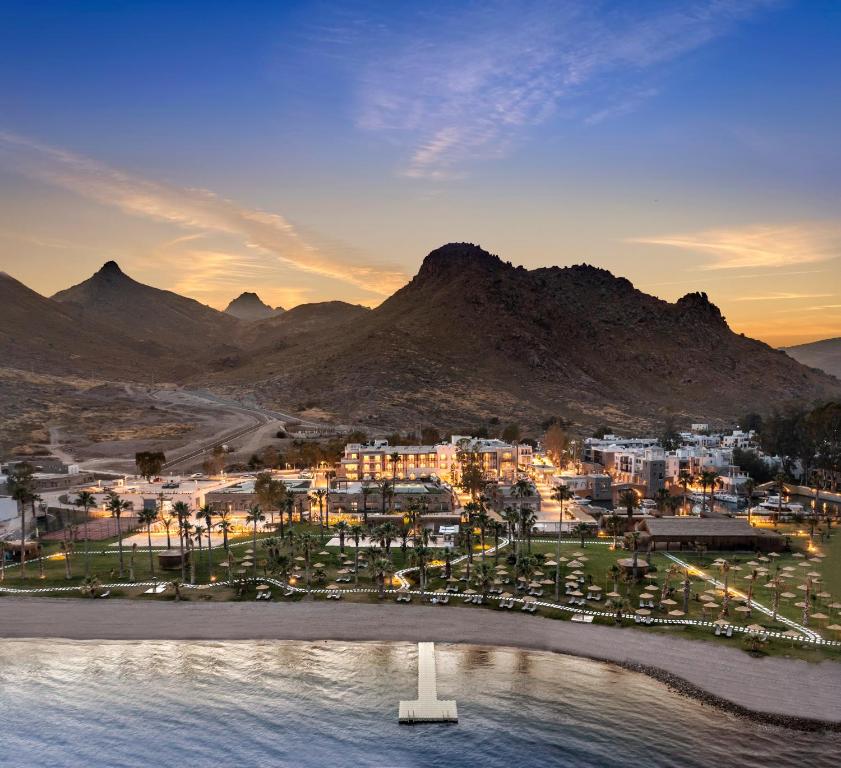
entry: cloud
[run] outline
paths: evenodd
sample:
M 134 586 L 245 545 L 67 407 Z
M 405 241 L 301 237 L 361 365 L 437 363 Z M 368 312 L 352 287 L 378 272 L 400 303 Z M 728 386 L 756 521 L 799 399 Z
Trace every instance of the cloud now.
M 280 215 L 242 206 L 205 189 L 187 188 L 149 180 L 107 166 L 85 157 L 13 134 L 0 132 L 0 152 L 6 151 L 22 173 L 71 191 L 102 204 L 116 207 L 128 214 L 171 223 L 185 229 L 198 231 L 175 239 L 177 243 L 197 238 L 203 233 L 232 236 L 262 256 L 304 271 L 349 283 L 377 295 L 387 296 L 407 282 L 407 276 L 400 270 L 362 261 L 339 246 L 319 247 L 304 239 L 292 224 Z M 212 275 L 214 262 L 210 252 L 204 252 L 208 267 L 207 275 Z M 255 269 L 256 260 L 249 260 L 248 269 Z
M 765 295 L 741 296 L 734 299 L 734 301 L 772 301 L 799 300 L 819 298 L 829 298 L 834 294 L 816 293 L 776 292 Z
M 563 103 L 591 102 L 576 109 L 584 123 L 592 125 L 633 110 L 658 91 L 639 79 L 658 75 L 657 68 L 731 31 L 737 23 L 774 4 L 774 0 L 688 0 L 645 7 L 629 5 L 606 11 L 603 6 L 562 0 L 527 3 L 484 3 L 445 13 L 422 13 L 408 29 L 388 28 L 375 40 L 368 39 L 355 69 L 362 69 L 360 127 L 386 135 L 409 153 L 401 172 L 408 177 L 438 179 L 461 175 L 468 161 L 499 156 L 530 127 L 544 122 Z
M 627 242 L 665 246 L 698 253 L 710 259 L 700 267 L 705 270 L 723 270 L 751 268 L 771 268 L 804 265 L 841 257 L 841 222 L 828 221 L 824 222 L 803 222 L 780 225 L 760 225 L 731 229 L 715 229 L 692 234 L 657 236 L 631 238 Z

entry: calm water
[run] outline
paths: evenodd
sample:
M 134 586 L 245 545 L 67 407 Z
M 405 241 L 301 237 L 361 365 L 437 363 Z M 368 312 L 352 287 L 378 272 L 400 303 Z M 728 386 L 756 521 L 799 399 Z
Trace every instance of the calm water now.
M 196 643 L 175 642 L 81 643 L 46 641 L 0 641 L 0 764 L 7 766 L 281 766 L 342 768 L 346 766 L 714 766 L 819 768 L 836 764 L 841 736 L 808 734 L 754 725 L 676 696 L 650 679 L 602 664 L 549 654 L 438 645 L 439 696 L 457 698 L 461 721 L 456 725 L 399 726 L 396 721 L 398 699 L 416 696 L 416 646 L 402 644 Z

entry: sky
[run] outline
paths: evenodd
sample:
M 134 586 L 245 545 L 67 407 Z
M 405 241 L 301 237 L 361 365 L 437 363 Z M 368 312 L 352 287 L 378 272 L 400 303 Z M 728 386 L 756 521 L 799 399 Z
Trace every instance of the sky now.
M 335 298 L 374 307 L 413 276 L 427 252 L 447 242 L 472 242 L 525 267 L 590 263 L 630 279 L 640 289 L 672 302 L 690 291 L 706 291 L 734 329 L 779 346 L 841 335 L 841 4 L 833 0 L 735 0 L 476 2 L 213 2 L 6 1 L 0 4 L 0 268 L 46 296 L 83 280 L 111 258 L 137 280 L 188 295 L 220 309 L 246 289 L 281 307 Z

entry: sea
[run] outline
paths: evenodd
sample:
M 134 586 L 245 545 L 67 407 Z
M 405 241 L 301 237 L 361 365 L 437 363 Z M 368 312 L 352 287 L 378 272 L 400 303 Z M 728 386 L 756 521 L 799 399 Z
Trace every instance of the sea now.
M 455 645 L 436 645 L 439 697 L 457 700 L 458 724 L 399 725 L 398 700 L 416 697 L 417 645 L 401 643 L 199 642 L 87 642 L 44 640 L 0 641 L 0 766 L 11 768 L 34 766 L 115 767 L 293 766 L 297 768 L 400 767 L 654 766 L 768 768 L 837 766 L 841 734 L 792 731 L 739 718 L 680 695 L 648 677 L 606 664 L 550 653 Z

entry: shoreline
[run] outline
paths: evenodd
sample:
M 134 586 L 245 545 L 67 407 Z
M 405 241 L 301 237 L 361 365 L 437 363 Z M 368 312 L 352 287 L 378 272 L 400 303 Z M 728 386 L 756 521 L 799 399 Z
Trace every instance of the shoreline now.
M 705 704 L 761 723 L 800 730 L 841 731 L 841 664 L 772 657 L 754 658 L 741 650 L 683 638 L 599 625 L 582 625 L 529 616 L 518 616 L 457 606 L 445 607 L 312 602 L 257 604 L 251 602 L 215 604 L 6 597 L 0 598 L 0 639 L 124 640 L 129 641 L 156 640 L 217 641 L 255 640 L 401 642 L 429 641 L 560 653 L 610 664 L 657 679 L 671 690 Z

